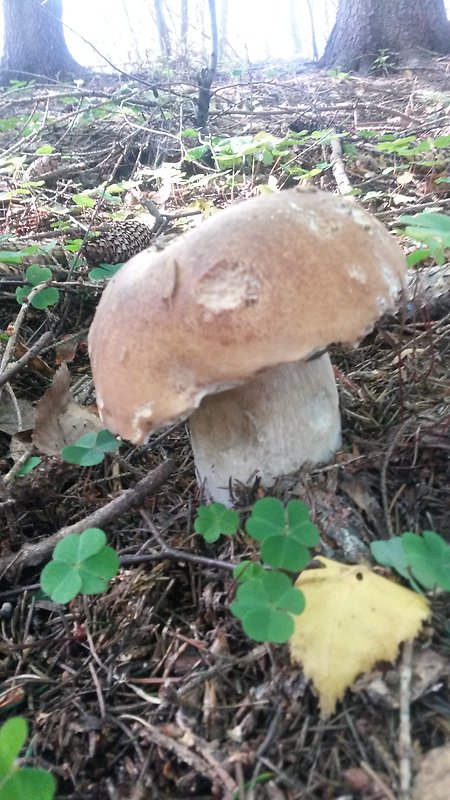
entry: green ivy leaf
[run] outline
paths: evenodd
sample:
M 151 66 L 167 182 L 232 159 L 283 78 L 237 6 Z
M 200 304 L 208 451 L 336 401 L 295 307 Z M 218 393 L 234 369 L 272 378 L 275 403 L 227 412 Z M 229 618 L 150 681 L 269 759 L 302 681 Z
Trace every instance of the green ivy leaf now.
M 93 466 L 101 463 L 104 459 L 105 454 L 113 451 L 117 449 L 121 446 L 121 442 L 112 433 L 105 428 L 97 432 L 92 432 L 85 434 L 78 439 L 75 444 L 65 446 L 61 451 L 61 455 L 64 461 L 81 466 Z
M 239 516 L 237 512 L 226 508 L 223 504 L 219 503 L 211 503 L 213 504 L 200 506 L 194 524 L 194 530 L 198 533 L 202 535 L 205 540 L 210 543 L 216 542 L 222 534 L 227 535 L 234 535 L 238 529 L 239 525 Z

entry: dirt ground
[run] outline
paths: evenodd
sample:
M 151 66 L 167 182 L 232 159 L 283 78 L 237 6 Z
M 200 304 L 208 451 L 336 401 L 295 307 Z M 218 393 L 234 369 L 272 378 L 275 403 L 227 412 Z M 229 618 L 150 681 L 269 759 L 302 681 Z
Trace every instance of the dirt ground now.
M 1 721 L 14 714 L 26 715 L 33 735 L 26 762 L 52 770 L 58 781 L 57 797 L 73 800 L 127 800 L 174 798 L 253 800 L 388 800 L 400 797 L 401 771 L 409 767 L 414 777 L 424 753 L 448 743 L 450 727 L 448 594 L 432 597 L 433 618 L 414 645 L 408 726 L 412 747 L 407 753 L 399 711 L 400 661 L 361 678 L 328 720 L 320 717 L 317 697 L 298 666 L 290 664 L 287 647 L 250 642 L 228 609 L 235 588 L 229 572 L 219 565 L 255 555 L 254 545 L 244 533 L 208 546 L 192 529 L 200 498 L 185 424 L 156 435 L 143 447 L 124 445 L 97 467 L 79 467 L 65 463 L 58 455 L 44 455 L 38 467 L 25 477 L 15 476 L 12 453 L 32 452 L 32 423 L 19 425 L 6 390 L 0 420 L 0 529 Z M 0 330 L 20 328 L 9 367 L 47 332 L 51 334 L 39 353 L 11 377 L 10 386 L 24 416 L 42 398 L 60 364 L 67 358 L 73 395 L 82 407 L 95 403 L 85 338 L 103 285 L 89 280 L 87 263 L 71 254 L 68 242 L 102 226 L 113 225 L 118 211 L 143 214 L 142 192 L 164 215 L 154 246 L 162 246 L 189 226 L 191 216 L 258 194 L 261 185 L 294 186 L 301 172 L 315 185 L 332 193 L 353 188 L 360 203 L 393 231 L 408 253 L 416 246 L 398 231 L 398 216 L 428 209 L 447 212 L 450 206 L 450 183 L 436 179 L 449 176 L 450 146 L 418 155 L 379 151 L 374 147 L 386 133 L 421 141 L 450 133 L 449 60 L 440 59 L 423 68 L 364 78 L 321 72 L 307 65 L 277 62 L 220 76 L 214 87 L 210 118 L 210 134 L 225 137 L 269 132 L 280 139 L 292 130 L 323 133 L 293 147 L 290 158 L 250 159 L 221 171 L 208 154 L 186 163 L 186 148 L 194 146 L 179 130 L 192 128 L 196 80 L 192 74 L 141 76 L 134 82 L 95 77 L 91 85 L 18 87 L 0 93 L 0 219 L 3 251 L 57 242 L 50 254 L 21 254 L 18 264 L 0 263 Z M 450 542 L 450 307 L 445 298 L 435 306 L 416 302 L 383 320 L 357 349 L 332 348 L 343 418 L 343 446 L 332 465 L 281 478 L 270 493 L 285 500 L 294 496 L 305 500 L 319 529 L 323 554 L 346 561 L 370 560 L 369 542 L 409 531 L 435 530 Z M 82 521 L 128 491 L 170 459 L 166 470 L 102 525 L 122 560 L 121 572 L 104 595 L 81 597 L 60 607 L 36 591 L 46 547 L 22 559 L 27 547 Z M 19 321 L 15 290 L 23 281 L 23 266 L 34 261 L 50 264 L 59 283 L 61 303 L 44 311 L 30 308 Z M 93 206 L 75 205 L 71 196 L 98 186 L 107 180 L 109 192 L 93 194 Z M 262 489 L 253 485 L 238 494 L 243 519 Z M 195 558 L 165 556 L 161 542 Z M 322 131 L 331 128 L 348 135 L 332 142 Z M 37 149 L 52 144 L 51 155 Z

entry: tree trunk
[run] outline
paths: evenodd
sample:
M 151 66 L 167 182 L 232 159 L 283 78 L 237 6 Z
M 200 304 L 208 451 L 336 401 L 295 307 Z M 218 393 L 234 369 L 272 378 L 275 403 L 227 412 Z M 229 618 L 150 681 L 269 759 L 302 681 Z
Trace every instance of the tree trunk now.
M 47 78 L 56 79 L 79 77 L 87 74 L 86 70 L 73 59 L 67 47 L 64 37 L 62 21 L 62 0 L 3 0 L 4 18 L 4 48 L 3 57 L 0 63 L 0 82 L 5 83 L 15 79 Z
M 169 33 L 162 5 L 162 0 L 154 0 L 154 6 L 161 51 L 163 57 L 168 58 L 171 54 L 171 45 Z
M 423 59 L 424 51 L 443 53 L 450 53 L 450 24 L 447 18 L 443 0 L 339 0 L 338 10 L 335 24 L 328 41 L 320 65 L 326 67 L 338 66 L 345 70 L 368 71 L 382 51 L 386 51 L 391 63 L 405 64 L 415 55 L 420 54 Z

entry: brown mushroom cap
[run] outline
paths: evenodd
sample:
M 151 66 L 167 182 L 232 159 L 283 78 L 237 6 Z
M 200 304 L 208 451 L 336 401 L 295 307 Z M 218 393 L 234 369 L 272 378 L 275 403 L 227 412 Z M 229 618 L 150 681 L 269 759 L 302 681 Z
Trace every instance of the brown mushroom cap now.
M 242 202 L 220 212 L 158 254 L 141 253 L 129 261 L 110 282 L 102 295 L 89 335 L 90 354 L 100 413 L 107 428 L 136 443 L 142 443 L 153 429 L 192 413 L 205 395 L 225 390 L 272 366 L 303 359 L 334 342 L 357 344 L 384 312 L 393 308 L 405 274 L 405 260 L 400 248 L 379 222 L 350 200 L 322 192 L 295 189 Z

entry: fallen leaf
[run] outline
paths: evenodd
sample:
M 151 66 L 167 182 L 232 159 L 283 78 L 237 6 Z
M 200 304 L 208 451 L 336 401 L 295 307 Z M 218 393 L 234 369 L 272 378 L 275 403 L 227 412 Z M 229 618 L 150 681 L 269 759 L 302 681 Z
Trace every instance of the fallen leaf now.
M 52 383 L 37 405 L 36 410 L 36 418 L 33 439 L 34 446 L 38 452 L 48 455 L 58 455 L 65 445 L 74 443 L 81 436 L 89 432 L 102 430 L 103 426 L 98 416 L 76 402 L 70 392 L 70 377 L 67 365 L 63 364 L 56 372 Z
M 359 674 L 370 670 L 377 661 L 394 661 L 400 643 L 414 638 L 429 615 L 428 602 L 424 597 L 373 573 L 367 566 L 348 566 L 319 556 L 322 568 L 304 570 L 295 585 L 305 594 L 306 608 L 303 614 L 295 617 L 295 630 L 290 642 L 292 660 L 301 662 L 306 676 L 311 678 L 319 696 L 322 713 L 333 714 L 336 703 Z
M 412 800 L 448 800 L 450 793 L 450 744 L 433 749 L 427 752 L 423 758 L 417 775 L 414 782 L 413 787 Z
M 34 421 L 34 409 L 31 403 L 25 399 L 16 397 L 14 401 L 8 390 L 4 389 L 2 394 L 0 408 L 0 431 L 11 436 L 29 429 L 33 427 Z
M 438 653 L 430 649 L 413 653 L 412 664 L 411 703 L 425 695 L 438 690 L 450 672 L 449 661 Z M 392 675 L 392 670 L 383 672 L 377 670 L 358 679 L 352 691 L 366 693 L 374 705 L 381 705 L 393 709 L 399 709 L 399 674 Z

